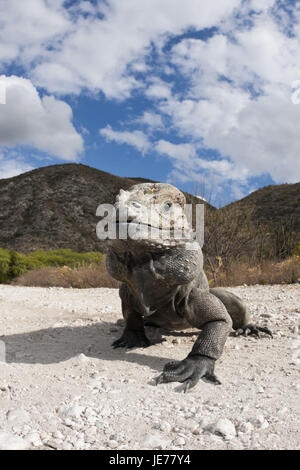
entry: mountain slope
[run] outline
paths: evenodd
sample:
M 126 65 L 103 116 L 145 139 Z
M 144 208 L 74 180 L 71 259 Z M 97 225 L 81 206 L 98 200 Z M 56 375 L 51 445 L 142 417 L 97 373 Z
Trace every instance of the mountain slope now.
M 251 212 L 253 221 L 260 223 L 270 224 L 271 227 L 279 227 L 286 222 L 292 221 L 291 222 L 300 240 L 300 182 L 293 184 L 272 185 L 261 188 L 242 199 L 234 202 L 225 207 L 226 210 L 235 210 L 238 212 L 246 211 Z
M 98 251 L 104 248 L 103 242 L 97 239 L 95 231 L 96 225 L 99 220 L 95 215 L 98 205 L 102 203 L 112 203 L 121 188 L 126 189 L 133 185 L 148 180 L 123 178 L 80 164 L 60 164 L 41 168 L 7 179 L 0 180 L 0 247 L 26 252 L 38 249 L 71 248 L 77 251 Z M 187 194 L 188 203 L 199 203 L 199 199 Z

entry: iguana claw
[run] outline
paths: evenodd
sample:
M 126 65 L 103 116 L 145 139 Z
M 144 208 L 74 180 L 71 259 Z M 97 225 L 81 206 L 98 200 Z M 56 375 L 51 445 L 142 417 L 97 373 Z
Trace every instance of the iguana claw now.
M 125 328 L 125 329 L 120 339 L 114 341 L 112 344 L 113 348 L 117 348 L 121 347 L 128 348 L 144 348 L 150 346 L 151 344 L 150 340 L 148 339 L 143 331 L 136 330 L 132 330 Z
M 262 332 L 272 337 L 273 338 L 272 332 L 267 328 L 265 327 L 261 327 L 253 324 L 250 324 L 238 329 L 234 332 L 234 336 L 238 336 L 243 335 L 247 336 L 250 335 L 254 335 L 258 337 L 260 337 L 260 332 Z
M 216 384 L 220 384 L 221 383 L 214 374 L 214 370 L 215 360 L 205 356 L 191 356 L 181 361 L 175 361 L 166 364 L 162 373 L 156 379 L 156 384 L 172 382 L 184 382 L 183 392 L 185 393 L 196 385 L 201 378 L 206 379 Z

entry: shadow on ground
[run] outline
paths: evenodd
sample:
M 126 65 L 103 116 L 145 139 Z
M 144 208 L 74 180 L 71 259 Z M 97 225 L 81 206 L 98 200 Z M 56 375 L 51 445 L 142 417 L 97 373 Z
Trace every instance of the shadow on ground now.
M 5 343 L 6 351 L 6 363 L 31 364 L 52 364 L 62 362 L 77 356 L 82 353 L 88 357 L 91 357 L 109 361 L 122 360 L 129 362 L 134 362 L 141 365 L 148 366 L 157 371 L 161 371 L 163 362 L 169 362 L 169 358 L 152 356 L 149 349 L 145 349 L 145 355 L 141 350 L 137 353 L 132 350 L 124 350 L 123 348 L 113 349 L 111 343 L 116 339 L 121 336 L 123 328 L 114 323 L 106 322 L 102 322 L 81 326 L 72 327 L 68 326 L 44 329 L 23 333 L 4 336 L 0 338 Z M 158 343 L 163 340 L 163 336 L 167 335 L 182 336 L 184 333 L 172 332 L 172 333 L 156 328 L 146 327 L 146 332 L 151 342 Z M 187 332 L 186 335 L 189 336 L 194 333 Z

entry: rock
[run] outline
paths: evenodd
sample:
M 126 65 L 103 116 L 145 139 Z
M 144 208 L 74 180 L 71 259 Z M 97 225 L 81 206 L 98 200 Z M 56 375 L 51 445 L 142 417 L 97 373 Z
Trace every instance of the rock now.
M 59 408 L 58 407 L 57 414 L 62 418 L 73 418 L 78 419 L 82 416 L 81 415 L 85 409 L 86 408 L 78 405 L 74 405 L 68 406 L 69 405 L 64 405 Z
M 179 437 L 177 438 L 173 441 L 173 445 L 178 446 L 184 446 L 186 443 L 185 439 L 183 437 Z
M 252 423 L 250 422 L 245 422 L 241 424 L 239 429 L 241 433 L 250 434 L 254 431 L 254 427 Z
M 144 441 L 141 448 L 144 449 L 162 449 L 167 447 L 168 445 L 162 438 L 160 434 L 153 434 L 147 436 Z
M 167 432 L 167 433 L 171 431 L 172 427 L 167 421 L 161 421 L 159 427 L 161 431 L 166 432 Z
M 279 415 L 283 415 L 288 413 L 289 411 L 290 410 L 286 407 L 284 407 L 280 409 L 279 408 L 278 413 Z
M 291 346 L 293 350 L 294 349 L 299 349 L 300 347 L 300 339 L 295 340 L 293 341 Z
M 9 410 L 7 413 L 7 420 L 9 423 L 18 424 L 22 424 L 27 422 L 30 420 L 30 416 L 29 413 L 24 410 L 20 408 L 20 409 Z
M 251 441 L 251 447 L 255 449 L 256 448 L 260 447 L 260 444 L 258 440 L 259 436 L 258 434 L 254 434 Z
M 225 418 L 222 418 L 212 425 L 211 430 L 214 434 L 221 435 L 225 440 L 229 440 L 235 437 L 236 435 L 236 431 L 235 426 L 229 419 Z
M 228 446 L 228 449 L 235 450 L 243 450 L 244 448 L 244 446 L 242 442 L 237 439 L 235 439 L 233 438 L 230 442 Z
M 5 432 L 0 432 L 0 450 L 25 450 L 29 449 L 30 445 L 31 444 L 22 438 L 13 434 Z
M 202 429 L 198 427 L 199 428 L 195 428 L 192 432 L 192 434 L 196 435 L 200 435 L 202 433 Z
M 205 416 L 201 418 L 199 424 L 200 428 L 204 429 L 202 430 L 206 430 L 210 429 L 211 425 L 211 419 Z
M 85 354 L 81 353 L 79 354 L 75 357 L 75 361 L 76 360 L 79 362 L 88 362 L 89 360 L 89 356 L 88 358 Z
M 64 435 L 58 430 L 56 431 L 51 435 L 56 439 L 64 440 L 62 439 L 64 439 Z
M 27 441 L 34 446 L 37 447 L 42 445 L 42 440 L 41 442 L 40 436 L 38 432 L 31 432 L 27 434 L 25 438 L 26 440 Z
M 114 440 L 110 440 L 108 443 L 108 447 L 112 449 L 113 449 L 117 448 L 119 444 L 118 443 L 118 442 Z
M 253 421 L 254 426 L 259 429 L 266 429 L 269 425 L 269 424 L 266 419 L 265 419 L 263 415 L 258 415 Z

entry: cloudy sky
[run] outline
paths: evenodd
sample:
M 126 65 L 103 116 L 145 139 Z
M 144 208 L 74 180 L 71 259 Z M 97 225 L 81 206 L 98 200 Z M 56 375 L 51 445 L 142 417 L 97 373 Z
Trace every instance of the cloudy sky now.
M 31 0 L 0 0 L 0 178 L 7 178 L 37 167 L 66 162 L 80 162 L 122 176 L 140 176 L 173 183 L 181 188 L 224 203 L 237 199 L 266 184 L 292 183 L 300 180 L 300 1 L 290 0 Z

